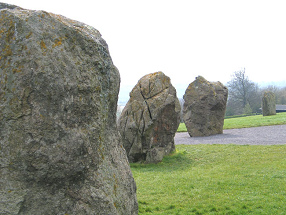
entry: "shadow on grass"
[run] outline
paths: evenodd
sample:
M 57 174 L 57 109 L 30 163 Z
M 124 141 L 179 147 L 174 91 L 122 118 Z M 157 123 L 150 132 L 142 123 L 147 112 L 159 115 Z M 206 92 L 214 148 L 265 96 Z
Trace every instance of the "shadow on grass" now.
M 171 154 L 164 157 L 163 160 L 159 163 L 154 164 L 134 163 L 130 163 L 131 168 L 135 168 L 133 169 L 139 168 L 143 172 L 148 172 L 150 171 L 155 172 L 153 171 L 163 172 L 168 171 L 166 172 L 175 171 L 180 171 L 188 168 L 195 163 L 194 162 L 194 161 L 187 150 L 177 150 Z

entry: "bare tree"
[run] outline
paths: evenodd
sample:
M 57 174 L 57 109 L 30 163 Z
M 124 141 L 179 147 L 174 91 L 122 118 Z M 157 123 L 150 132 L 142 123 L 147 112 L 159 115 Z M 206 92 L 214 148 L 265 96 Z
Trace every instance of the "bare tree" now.
M 234 73 L 230 82 L 228 82 L 229 98 L 229 104 L 233 109 L 234 107 L 236 113 L 238 114 L 242 113 L 245 107 L 249 104 L 252 110 L 255 111 L 260 107 L 260 101 L 257 84 L 249 80 L 245 73 L 245 68 L 242 70 L 238 71 L 234 72 Z

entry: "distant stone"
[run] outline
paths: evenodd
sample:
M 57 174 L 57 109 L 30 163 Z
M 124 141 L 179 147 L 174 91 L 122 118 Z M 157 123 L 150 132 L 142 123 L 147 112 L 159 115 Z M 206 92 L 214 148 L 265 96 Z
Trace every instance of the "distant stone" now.
M 275 94 L 273 92 L 269 91 L 268 91 L 264 93 L 262 100 L 262 104 L 263 116 L 277 115 L 276 114 L 276 103 Z
M 122 143 L 116 125 L 116 111 L 120 79 L 118 71 L 112 62 L 107 45 L 97 30 L 82 23 L 67 18 L 42 11 L 25 10 L 18 7 L 0 3 L 0 116 L 0 214 L 43 214 L 47 215 L 64 214 L 119 214 L 126 215 L 139 213 L 136 197 L 136 187 Z
M 222 83 L 218 82 L 210 82 L 205 79 L 201 76 L 198 76 L 194 82 L 190 83 L 184 95 L 183 119 L 185 123 L 188 132 L 191 137 L 206 136 L 214 135 L 223 133 L 223 129 L 224 119 L 226 109 L 226 105 L 228 94 L 228 90 Z
M 124 148 L 125 148 L 130 162 L 136 162 L 140 161 L 150 163 L 160 162 L 164 156 L 169 154 L 175 150 L 174 139 L 175 132 L 176 132 L 179 125 L 180 111 L 180 106 L 179 101 L 176 95 L 176 90 L 172 85 L 169 78 L 161 72 L 157 72 L 145 76 L 141 78 L 133 89 L 130 94 L 130 98 L 121 115 L 118 122 L 119 128 L 123 141 Z

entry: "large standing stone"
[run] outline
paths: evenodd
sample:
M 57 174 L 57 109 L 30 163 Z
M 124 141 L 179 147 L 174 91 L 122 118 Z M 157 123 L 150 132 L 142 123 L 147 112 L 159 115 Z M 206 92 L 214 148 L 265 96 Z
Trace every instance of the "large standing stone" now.
M 191 137 L 206 136 L 223 133 L 223 128 L 226 105 L 228 93 L 228 89 L 224 85 L 219 82 L 210 82 L 200 76 L 198 76 L 195 81 L 191 83 L 186 90 L 184 97 L 183 118 L 188 132 Z
M 262 99 L 262 104 L 263 116 L 277 115 L 276 114 L 276 103 L 275 94 L 273 92 L 269 91 L 266 92 L 265 91 Z
M 97 30 L 84 24 L 56 15 L 42 11 L 25 10 L 17 7 L 0 3 L 0 82 L 0 209 L 0 214 L 103 214 L 138 214 L 136 195 L 136 187 L 120 137 L 116 127 L 116 114 L 117 102 L 120 79 L 118 71 L 112 62 L 107 45 Z
M 152 162 L 160 162 L 163 158 L 163 156 L 168 154 L 175 150 L 174 140 L 174 136 L 179 124 L 180 105 L 177 97 L 175 88 L 171 85 L 170 78 L 165 75 L 161 72 L 157 72 L 145 76 L 141 78 L 133 89 L 130 94 L 130 98 L 121 115 L 118 122 L 121 135 L 123 139 L 123 144 L 127 152 L 128 158 L 130 162 L 145 161 L 149 163 Z

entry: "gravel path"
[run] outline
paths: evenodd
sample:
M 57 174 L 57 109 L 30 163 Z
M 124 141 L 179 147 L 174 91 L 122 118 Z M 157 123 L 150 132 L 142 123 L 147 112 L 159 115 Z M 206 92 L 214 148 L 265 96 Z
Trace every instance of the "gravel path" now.
M 205 137 L 190 137 L 187 132 L 176 133 L 175 138 L 175 144 L 228 144 L 251 145 L 277 145 L 286 144 L 286 125 L 277 125 L 275 126 L 267 126 L 250 128 L 234 129 L 230 129 L 224 130 L 223 134 L 216 135 Z

